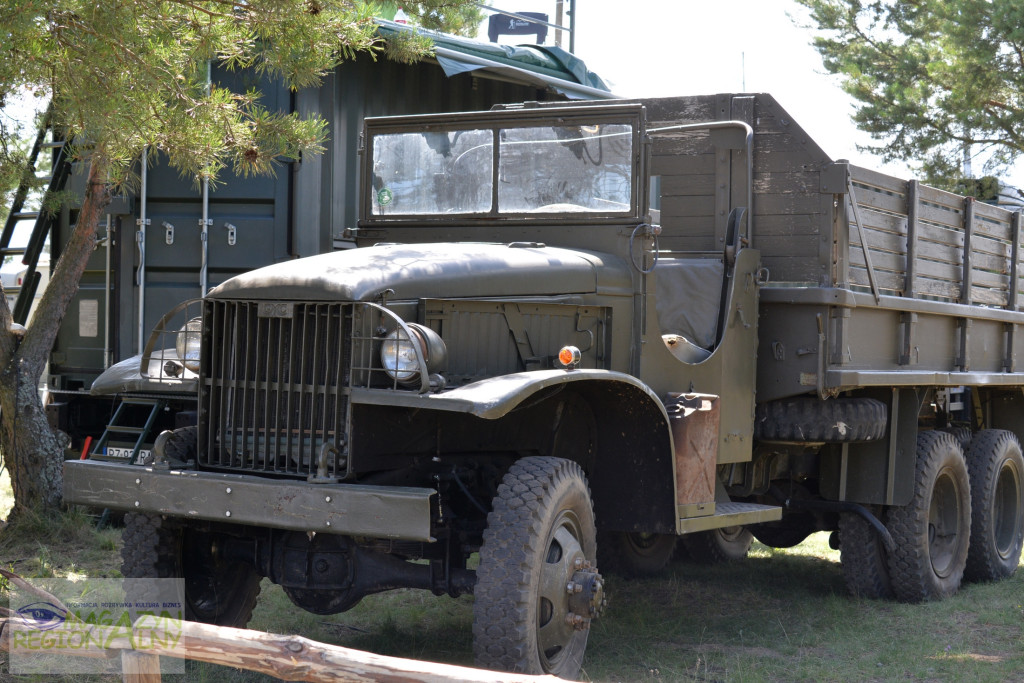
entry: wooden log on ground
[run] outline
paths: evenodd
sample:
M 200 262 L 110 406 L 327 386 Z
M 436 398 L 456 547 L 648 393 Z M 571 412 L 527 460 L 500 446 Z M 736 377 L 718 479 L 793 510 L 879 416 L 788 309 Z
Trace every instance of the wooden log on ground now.
M 159 670 L 152 667 L 158 655 L 206 662 L 264 673 L 288 681 L 307 681 L 313 683 L 552 683 L 564 680 L 553 676 L 542 676 L 488 671 L 466 667 L 385 656 L 318 642 L 299 636 L 282 635 L 183 621 L 161 619 L 146 616 L 138 618 L 129 634 L 124 626 L 89 626 L 90 642 L 103 642 L 108 649 L 84 650 L 80 646 L 48 649 L 48 653 L 98 657 L 136 655 L 121 659 L 125 680 L 140 683 L 159 682 Z M 10 652 L 12 628 L 8 619 L 0 619 L 0 647 Z M 133 650 L 133 642 L 143 649 Z
M 193 659 L 264 673 L 288 681 L 355 683 L 449 683 L 456 681 L 472 683 L 551 683 L 563 680 L 553 676 L 538 676 L 488 671 L 466 667 L 384 656 L 343 647 L 316 642 L 303 637 L 272 634 L 249 630 L 220 627 L 192 622 L 182 622 L 179 642 L 174 646 L 159 645 L 147 651 L 156 654 Z M 151 634 L 155 643 L 170 643 L 176 633 L 162 631 L 159 625 Z

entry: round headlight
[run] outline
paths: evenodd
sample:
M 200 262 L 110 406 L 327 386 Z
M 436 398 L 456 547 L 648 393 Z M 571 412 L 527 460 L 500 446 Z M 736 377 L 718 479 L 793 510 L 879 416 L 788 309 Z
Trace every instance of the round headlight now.
M 420 367 L 418 356 L 422 357 L 427 367 L 428 374 L 441 369 L 446 359 L 446 347 L 438 334 L 428 327 L 413 323 L 406 324 L 413 336 L 411 340 L 403 328 L 398 327 L 387 334 L 381 344 L 380 355 L 382 366 L 389 376 L 396 381 L 403 384 L 412 384 L 420 381 Z
M 188 371 L 198 373 L 200 365 L 200 357 L 202 322 L 201 317 L 195 317 L 187 322 L 178 332 L 175 346 L 178 358 Z

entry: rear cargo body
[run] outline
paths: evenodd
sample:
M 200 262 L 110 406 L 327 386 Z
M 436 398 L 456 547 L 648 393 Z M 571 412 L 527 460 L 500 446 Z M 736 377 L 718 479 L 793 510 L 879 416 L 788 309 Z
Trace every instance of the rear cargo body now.
M 1024 343 L 1015 332 L 1024 319 L 1020 311 L 1019 213 L 828 158 L 770 96 L 720 96 L 648 102 L 649 128 L 726 117 L 747 121 L 754 129 L 753 246 L 760 250 L 766 285 L 761 289 L 757 400 L 766 401 L 815 391 L 827 396 L 859 387 L 988 385 L 1009 386 L 1024 384 L 1015 361 Z M 711 252 L 723 246 L 727 208 L 745 184 L 721 153 L 717 156 L 706 140 L 662 139 L 654 135 L 651 174 L 661 180 L 662 249 Z M 819 354 L 819 321 L 825 337 L 824 354 Z

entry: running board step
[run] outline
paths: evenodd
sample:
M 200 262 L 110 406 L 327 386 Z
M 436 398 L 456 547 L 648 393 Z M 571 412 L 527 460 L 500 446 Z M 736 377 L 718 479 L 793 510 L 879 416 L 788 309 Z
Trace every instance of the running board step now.
M 677 525 L 677 533 L 684 534 L 726 527 L 747 525 L 780 520 L 782 516 L 782 507 L 755 504 L 751 503 L 727 502 L 715 504 L 715 514 L 697 517 L 679 518 Z

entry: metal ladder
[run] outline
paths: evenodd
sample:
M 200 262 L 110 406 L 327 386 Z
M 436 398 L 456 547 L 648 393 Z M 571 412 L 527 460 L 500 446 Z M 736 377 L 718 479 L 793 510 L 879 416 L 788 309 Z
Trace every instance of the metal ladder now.
M 148 440 L 153 427 L 160 412 L 166 408 L 168 402 L 163 399 L 147 398 L 123 398 L 118 406 L 100 438 L 89 453 L 89 458 L 109 459 L 106 450 L 112 435 L 129 435 L 128 442 L 134 436 L 135 442 L 131 455 L 127 459 L 128 463 L 135 464 L 142 446 Z M 126 418 L 126 406 L 149 406 L 149 413 L 144 426 L 138 427 L 125 425 L 120 422 Z
M 24 326 L 27 321 L 32 302 L 41 279 L 41 274 L 37 272 L 38 262 L 47 238 L 58 215 L 53 211 L 25 211 L 25 204 L 32 188 L 42 181 L 48 181 L 40 206 L 46 206 L 47 199 L 65 188 L 71 172 L 71 164 L 66 153 L 64 141 L 47 142 L 46 138 L 52 129 L 50 114 L 47 110 L 28 157 L 21 181 L 14 195 L 10 209 L 0 237 L 0 260 L 8 256 L 22 255 L 22 264 L 28 267 L 23 282 L 17 289 L 17 297 L 12 313 L 15 322 Z M 26 247 L 11 247 L 10 243 L 16 227 L 21 221 L 35 221 Z M 37 165 L 43 149 L 56 150 L 52 161 L 50 177 L 39 177 Z

